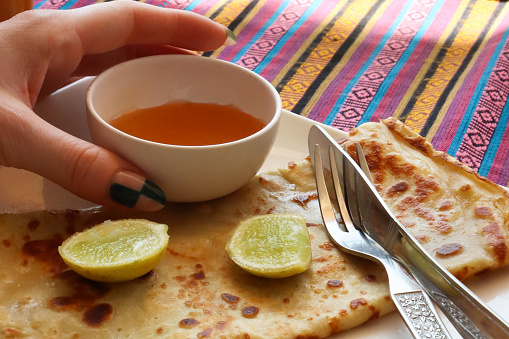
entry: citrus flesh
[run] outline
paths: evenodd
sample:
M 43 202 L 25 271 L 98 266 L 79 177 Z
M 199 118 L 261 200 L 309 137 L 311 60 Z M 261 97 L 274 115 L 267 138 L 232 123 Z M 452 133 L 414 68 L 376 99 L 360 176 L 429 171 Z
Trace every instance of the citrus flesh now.
M 310 240 L 305 219 L 299 216 L 289 215 L 267 214 L 252 217 L 241 222 L 233 232 L 226 245 L 226 249 L 231 259 L 242 268 L 254 275 L 271 278 L 282 278 L 305 272 L 311 265 L 311 251 Z
M 78 232 L 66 240 L 58 249 L 63 260 L 72 270 L 85 277 L 92 280 L 106 282 L 116 282 L 132 280 L 147 273 L 155 267 L 164 255 L 169 239 L 167 225 L 152 222 L 142 219 L 126 219 L 114 221 L 106 221 L 82 232 Z

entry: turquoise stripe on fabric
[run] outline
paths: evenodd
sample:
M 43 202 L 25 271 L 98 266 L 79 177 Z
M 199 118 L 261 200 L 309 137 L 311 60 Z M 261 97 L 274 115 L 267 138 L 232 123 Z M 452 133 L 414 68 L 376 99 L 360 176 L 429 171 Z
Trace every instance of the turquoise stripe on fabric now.
M 191 4 L 186 7 L 185 10 L 187 10 L 191 11 L 204 1 L 205 0 L 194 0 Z
M 493 134 L 478 171 L 480 175 L 487 177 L 490 171 L 491 167 L 494 162 L 499 147 L 507 126 L 509 122 L 509 106 L 507 101 L 502 112 L 499 120 Z
M 254 72 L 259 72 L 264 69 L 275 55 L 278 54 L 283 47 L 286 43 L 293 35 L 306 21 L 313 13 L 317 8 L 324 0 L 314 0 L 311 5 L 295 23 L 285 34 L 271 50 L 259 64 L 259 65 L 255 67 Z
M 278 9 L 264 25 L 259 30 L 256 34 L 238 53 L 230 62 L 237 63 L 240 59 L 252 46 L 255 42 L 259 40 L 264 33 L 275 21 L 286 8 L 290 4 L 291 0 L 287 0 L 282 3 Z
M 442 0 L 436 2 L 423 23 L 408 46 L 392 69 L 389 72 L 385 80 L 384 80 L 364 113 L 358 123 L 360 125 L 370 120 L 378 105 L 400 71 L 408 61 L 423 36 L 429 28 L 438 14 L 443 5 L 446 0 Z
M 69 9 L 79 0 L 75 0 L 73 1 L 71 0 L 69 1 L 59 8 L 62 9 Z
M 399 15 L 381 40 L 376 48 L 371 55 L 366 61 L 359 71 L 352 79 L 345 88 L 334 105 L 329 114 L 323 123 L 327 125 L 331 125 L 335 118 L 337 113 L 344 103 L 347 98 L 348 92 L 349 94 L 355 85 L 356 85 L 360 78 L 370 66 L 378 55 L 382 50 L 386 44 L 388 40 L 392 37 L 395 30 L 400 24 L 403 20 L 408 11 L 412 7 L 413 2 L 409 1 L 402 10 Z
M 487 66 L 481 77 L 468 106 L 464 114 L 453 139 L 447 151 L 448 154 L 455 156 L 462 142 L 464 136 L 469 126 L 473 116 L 478 106 L 478 104 L 484 92 L 483 91 L 498 60 L 502 50 L 509 36 L 509 30 L 506 30 L 502 38 L 497 45 L 495 50 L 487 65 Z M 495 140 L 493 138 L 490 142 L 490 146 L 493 145 Z M 501 139 L 499 137 L 496 142 L 497 146 Z M 484 156 L 482 164 L 486 161 Z M 501 125 L 498 123 L 497 128 Z

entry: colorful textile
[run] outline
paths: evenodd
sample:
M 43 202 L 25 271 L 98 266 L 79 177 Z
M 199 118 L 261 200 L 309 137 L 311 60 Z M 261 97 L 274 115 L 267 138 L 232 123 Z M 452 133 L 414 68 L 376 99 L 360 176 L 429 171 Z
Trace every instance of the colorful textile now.
M 509 178 L 509 108 L 506 104 L 509 94 L 509 3 L 505 1 L 484 0 L 190 0 L 147 0 L 143 2 L 159 6 L 189 10 L 205 15 L 230 28 L 238 37 L 237 45 L 203 55 L 233 62 L 259 73 L 274 85 L 281 95 L 284 109 L 345 131 L 364 122 L 395 116 L 431 141 L 435 148 L 449 153 L 497 183 L 507 186 Z M 85 0 L 35 0 L 34 8 L 70 9 L 103 1 Z

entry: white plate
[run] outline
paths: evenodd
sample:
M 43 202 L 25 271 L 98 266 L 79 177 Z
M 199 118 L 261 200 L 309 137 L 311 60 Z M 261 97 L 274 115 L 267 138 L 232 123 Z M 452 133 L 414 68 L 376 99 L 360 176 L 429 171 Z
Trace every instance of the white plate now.
M 20 213 L 43 209 L 62 209 L 85 208 L 93 205 L 64 190 L 53 183 L 35 174 L 25 171 L 0 166 L 0 213 Z M 86 140 L 90 140 L 86 119 L 85 92 L 92 78 L 85 78 L 62 89 L 37 105 L 35 111 L 45 119 L 60 128 L 76 136 Z M 312 120 L 284 111 L 282 117 L 280 131 L 272 151 L 261 170 L 285 166 L 291 161 L 298 161 L 303 159 L 308 155 L 307 146 L 307 136 L 309 128 L 316 123 Z M 504 318 L 509 320 L 509 267 L 473 279 L 467 283 L 468 287 Z M 397 313 L 393 313 L 349 331 L 336 335 L 330 338 L 352 339 L 357 338 L 412 338 Z M 327 126 L 323 126 L 335 137 L 339 138 L 347 134 Z M 446 324 L 454 338 L 461 338 L 446 320 Z

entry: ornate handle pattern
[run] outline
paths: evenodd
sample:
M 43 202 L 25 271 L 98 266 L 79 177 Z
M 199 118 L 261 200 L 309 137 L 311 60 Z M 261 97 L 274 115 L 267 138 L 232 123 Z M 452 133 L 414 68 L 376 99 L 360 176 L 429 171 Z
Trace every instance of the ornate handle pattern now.
M 405 321 L 407 326 L 416 338 L 429 339 L 427 338 L 445 339 L 449 338 L 443 324 L 439 319 L 439 317 L 431 303 L 431 300 L 421 291 L 415 291 L 417 292 L 398 293 L 393 295 L 393 300 L 395 301 L 400 313 Z

